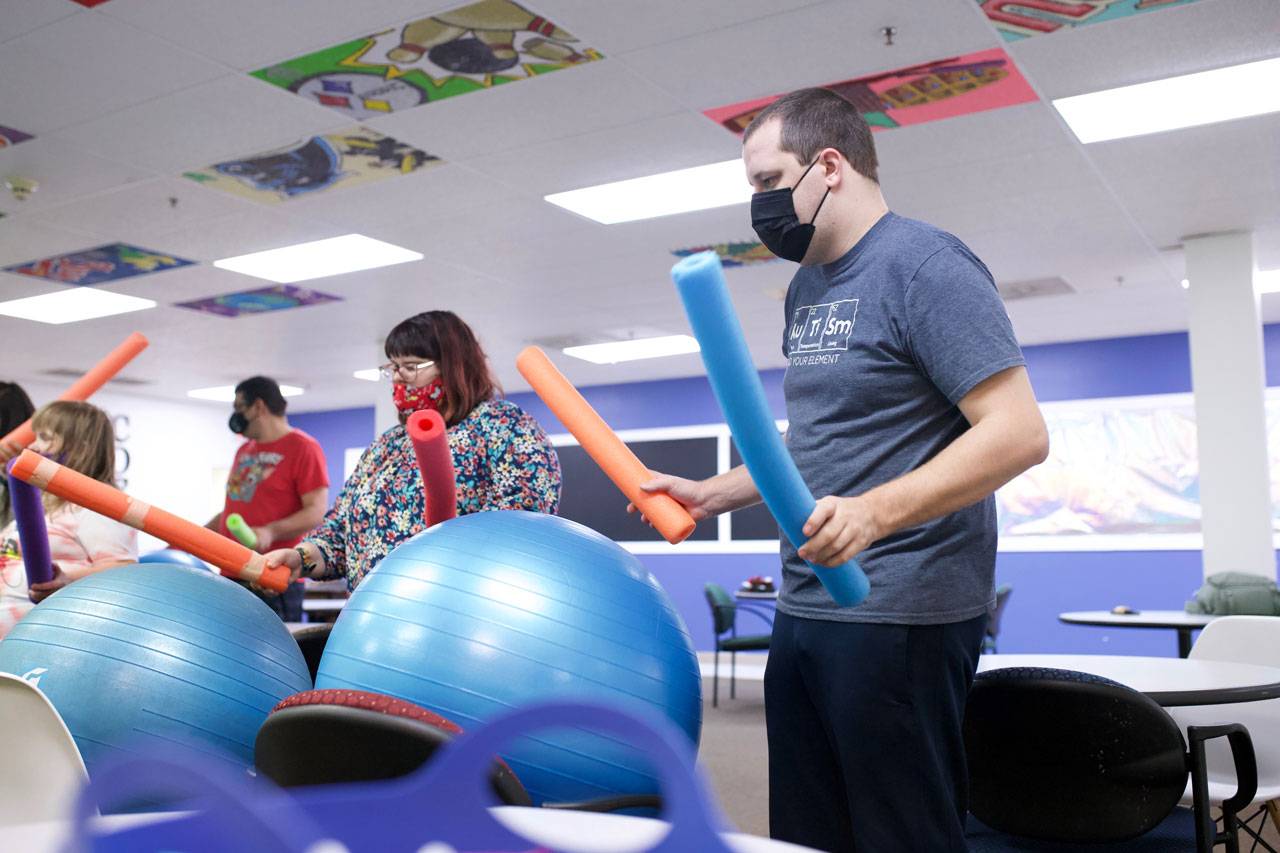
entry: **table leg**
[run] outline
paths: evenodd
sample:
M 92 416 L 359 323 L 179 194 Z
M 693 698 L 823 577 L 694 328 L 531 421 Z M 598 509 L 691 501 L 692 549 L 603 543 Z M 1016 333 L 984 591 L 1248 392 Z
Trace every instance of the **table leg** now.
M 1178 641 L 1178 649 L 1179 657 L 1184 658 L 1188 658 L 1192 645 L 1191 631 L 1195 629 L 1189 627 L 1180 627 L 1177 629 Z

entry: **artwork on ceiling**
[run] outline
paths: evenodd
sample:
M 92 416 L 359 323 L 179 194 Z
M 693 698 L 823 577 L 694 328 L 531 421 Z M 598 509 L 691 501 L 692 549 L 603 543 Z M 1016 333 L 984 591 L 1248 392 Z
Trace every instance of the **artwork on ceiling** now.
M 188 302 L 178 303 L 175 306 L 224 317 L 236 317 L 342 301 L 341 297 L 288 285 L 276 285 L 263 288 L 233 293 Z
M 312 137 L 282 149 L 255 154 L 239 159 L 218 163 L 203 169 L 185 172 L 184 176 L 208 187 L 260 202 L 276 203 L 336 187 L 351 187 L 410 173 L 442 163 L 439 158 L 370 129 L 358 126 L 342 131 Z
M 1065 550 L 1087 538 L 1124 536 L 1133 548 L 1157 547 L 1172 534 L 1201 534 L 1198 455 L 1194 400 L 1191 394 L 1050 403 L 1042 406 L 1050 436 L 1049 459 L 1016 478 L 996 493 L 999 532 L 1003 548 L 1027 537 L 1054 537 Z M 1280 499 L 1280 396 L 1267 399 L 1266 412 L 1272 494 Z M 1273 527 L 1280 533 L 1280 500 L 1273 501 Z
M 4 126 L 0 126 L 0 149 L 6 148 L 29 140 L 35 138 L 34 135 L 28 133 Z
M 311 101 L 361 119 L 416 107 L 423 104 L 537 76 L 603 58 L 598 51 L 579 45 L 576 37 L 522 5 L 508 0 L 483 0 L 264 68 L 252 73 L 257 78 L 295 93 Z
M 822 86 L 840 95 L 857 107 L 874 131 L 913 125 L 1035 101 L 1037 96 L 1008 55 L 1002 49 L 997 48 L 961 56 L 951 57 Z M 740 136 L 755 115 L 781 95 L 767 97 L 706 110 L 703 114 Z
M 715 251 L 724 267 L 737 267 L 779 260 L 761 242 L 748 241 L 719 243 L 673 250 L 672 254 L 677 257 L 684 257 L 706 251 Z
M 1029 37 L 1127 17 L 1154 10 L 1189 4 L 1198 0 L 977 0 L 983 11 L 999 32 L 1005 41 L 1016 41 Z
M 40 278 L 63 284 L 86 286 L 128 278 L 194 264 L 196 262 L 122 243 L 116 243 L 23 263 L 3 268 L 7 271 Z

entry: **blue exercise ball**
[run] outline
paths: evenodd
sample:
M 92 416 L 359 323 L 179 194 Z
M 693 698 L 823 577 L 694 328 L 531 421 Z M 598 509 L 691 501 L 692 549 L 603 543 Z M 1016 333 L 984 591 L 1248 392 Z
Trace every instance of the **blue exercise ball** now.
M 701 727 L 701 680 L 697 658 L 687 629 L 658 582 L 633 555 L 591 529 L 566 519 L 524 511 L 499 511 L 462 516 L 430 528 L 398 546 L 364 579 L 339 616 L 320 662 L 316 687 L 375 691 L 415 702 L 467 728 L 513 707 L 543 699 L 586 699 L 616 703 L 642 714 L 662 715 L 680 726 L 696 749 Z M 644 754 L 614 739 L 569 729 L 548 731 L 513 743 L 503 755 L 536 804 L 658 792 L 659 786 Z
M 199 558 L 187 552 L 177 549 L 170 548 L 155 551 L 141 556 L 138 561 L 140 564 L 157 563 L 186 566 L 207 571 L 213 571 L 211 566 Z
M 0 670 L 36 682 L 58 711 L 76 741 L 90 775 L 107 760 L 138 749 L 172 750 L 174 744 L 185 744 L 244 773 L 253 763 L 255 736 L 273 707 L 283 698 L 311 687 L 308 669 L 298 646 L 276 614 L 248 590 L 211 572 L 164 564 L 123 566 L 90 575 L 59 590 L 24 617 L 0 643 Z

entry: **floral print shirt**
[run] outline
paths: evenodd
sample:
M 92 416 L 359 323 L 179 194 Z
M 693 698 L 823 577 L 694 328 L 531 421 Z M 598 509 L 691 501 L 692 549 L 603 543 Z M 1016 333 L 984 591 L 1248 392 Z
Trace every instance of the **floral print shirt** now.
M 426 528 L 424 487 L 411 440 L 401 424 L 385 432 L 365 452 L 321 524 L 306 537 L 324 556 L 326 578 L 345 577 L 352 591 L 391 549 Z M 538 422 L 514 403 L 499 398 L 480 402 L 465 419 L 447 430 L 456 481 L 457 511 L 459 515 L 491 510 L 526 510 L 554 514 L 558 508 L 562 480 L 558 457 Z

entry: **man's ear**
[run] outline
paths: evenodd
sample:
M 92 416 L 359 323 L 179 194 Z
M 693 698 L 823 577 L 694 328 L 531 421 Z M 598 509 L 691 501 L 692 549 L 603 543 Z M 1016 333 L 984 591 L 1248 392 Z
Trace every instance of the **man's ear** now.
M 839 186 L 844 177 L 843 170 L 846 161 L 839 151 L 833 148 L 825 148 L 818 155 L 819 162 L 817 168 L 822 170 L 824 179 L 830 189 L 834 189 Z

